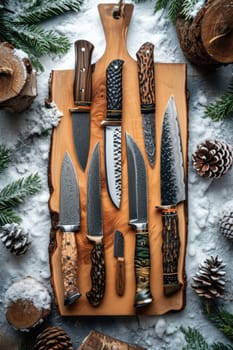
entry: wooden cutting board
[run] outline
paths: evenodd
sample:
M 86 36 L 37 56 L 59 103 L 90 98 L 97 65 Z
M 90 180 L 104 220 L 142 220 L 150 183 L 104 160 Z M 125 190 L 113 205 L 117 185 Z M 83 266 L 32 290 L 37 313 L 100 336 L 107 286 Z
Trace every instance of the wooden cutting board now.
M 112 12 L 114 4 L 100 4 L 98 8 L 106 38 L 106 50 L 102 57 L 97 61 L 93 75 L 93 101 L 91 111 L 91 136 L 89 156 L 85 173 L 79 167 L 72 138 L 72 124 L 69 109 L 73 107 L 73 88 L 74 70 L 54 70 L 51 75 L 50 92 L 51 98 L 63 114 L 60 124 L 54 129 L 52 134 L 49 170 L 49 181 L 51 193 L 49 204 L 51 213 L 51 229 L 49 250 L 51 271 L 51 279 L 56 301 L 60 314 L 64 316 L 111 315 L 133 315 L 137 313 L 149 315 L 156 315 L 163 314 L 171 310 L 178 311 L 184 307 L 185 301 L 185 256 L 187 233 L 186 203 L 178 204 L 178 210 L 180 236 L 181 244 L 178 272 L 182 287 L 177 293 L 169 297 L 163 295 L 162 273 L 161 232 L 162 228 L 161 213 L 154 207 L 160 204 L 160 151 L 161 129 L 163 114 L 170 95 L 174 96 L 177 107 L 183 150 L 185 171 L 187 174 L 187 154 L 188 126 L 186 92 L 186 64 L 172 64 L 155 63 L 156 117 L 156 131 L 157 149 L 155 165 L 152 169 L 147 159 L 144 147 L 142 124 L 140 109 L 137 63 L 128 53 L 126 46 L 126 40 L 128 28 L 133 10 L 133 4 L 125 4 L 124 15 L 117 19 L 113 19 Z M 153 297 L 153 302 L 144 309 L 136 310 L 134 306 L 135 286 L 134 258 L 135 238 L 135 232 L 128 224 L 128 181 L 125 132 L 132 136 L 139 146 L 144 157 L 147 169 L 148 191 L 148 209 L 151 263 L 151 290 Z M 81 229 L 76 235 L 79 259 L 79 288 L 82 295 L 72 306 L 63 306 L 63 286 L 60 261 L 61 253 L 61 233 L 57 226 L 59 218 L 59 197 L 61 164 L 66 151 L 70 153 L 79 180 L 81 204 Z M 123 59 L 123 105 L 122 128 L 122 200 L 120 209 L 116 209 L 109 198 L 105 178 L 104 155 L 104 131 L 100 124 L 105 117 L 106 109 L 106 93 L 105 72 L 108 65 L 114 59 Z M 93 245 L 86 238 L 87 229 L 86 210 L 87 177 L 91 155 L 97 141 L 100 141 L 101 159 L 101 175 L 102 203 L 106 272 L 106 286 L 104 298 L 98 307 L 90 306 L 85 293 L 91 289 L 90 271 L 91 267 L 90 254 Z M 126 287 L 124 295 L 120 297 L 116 294 L 115 287 L 116 260 L 113 256 L 113 236 L 115 230 L 119 230 L 123 233 L 125 241 Z

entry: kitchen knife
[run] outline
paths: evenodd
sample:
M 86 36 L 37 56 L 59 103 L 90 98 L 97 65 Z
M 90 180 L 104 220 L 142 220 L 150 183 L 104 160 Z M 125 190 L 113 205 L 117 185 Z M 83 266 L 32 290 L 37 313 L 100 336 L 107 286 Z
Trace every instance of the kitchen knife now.
M 90 112 L 92 96 L 92 79 L 91 58 L 94 47 L 89 41 L 85 40 L 79 40 L 75 42 L 75 72 L 73 88 L 73 92 L 74 104 L 78 106 L 78 107 L 70 109 L 72 117 L 73 135 L 74 143 L 77 156 L 80 166 L 84 171 L 86 166 L 88 156 L 90 139 Z
M 119 296 L 123 296 L 125 288 L 125 268 L 124 249 L 124 238 L 123 234 L 119 231 L 115 231 L 114 236 L 114 256 L 117 260 L 116 267 L 116 291 Z
M 150 249 L 148 227 L 148 222 L 147 203 L 148 199 L 147 192 L 147 178 L 145 163 L 139 147 L 128 133 L 126 133 L 127 158 L 128 162 L 128 184 L 129 206 L 129 224 L 135 229 L 136 233 L 135 256 L 136 293 L 135 298 L 135 305 L 137 308 L 145 306 L 152 302 L 152 298 L 150 288 Z
M 182 285 L 178 279 L 178 267 L 180 248 L 179 226 L 177 212 L 177 205 L 185 200 L 185 184 L 183 160 L 182 147 L 176 107 L 174 98 L 172 95 L 168 101 L 165 111 L 162 126 L 160 170 L 161 194 L 161 205 L 157 208 L 160 208 L 162 212 L 162 225 L 163 223 L 162 234 L 163 274 L 164 294 L 167 296 L 171 295 L 179 290 Z
M 100 167 L 100 154 L 99 143 L 97 143 L 94 149 L 91 160 L 88 174 L 87 195 L 87 228 L 88 232 L 87 237 L 93 244 L 94 246 L 91 253 L 91 260 L 92 264 L 91 271 L 91 276 L 92 286 L 90 291 L 86 293 L 87 298 L 92 306 L 98 306 L 101 302 L 104 296 L 105 288 L 105 263 L 104 256 L 103 233 L 102 215 L 101 204 L 101 190 Z
M 154 60 L 153 56 L 154 50 L 154 46 L 152 43 L 146 42 L 140 48 L 136 54 L 137 58 L 138 72 L 139 85 L 140 99 L 142 119 L 143 124 L 144 140 L 145 147 L 149 162 L 152 168 L 154 166 L 156 149 L 155 132 L 155 88 L 154 65 Z
M 59 227 L 62 233 L 61 258 L 62 273 L 64 289 L 64 305 L 70 305 L 81 296 L 81 295 L 78 289 L 78 260 L 77 247 L 75 235 L 75 232 L 79 231 L 80 227 L 80 216 L 79 191 L 78 182 L 72 161 L 68 152 L 66 152 L 62 164 L 60 180 L 60 219 L 58 227 Z
M 105 127 L 105 166 L 106 170 L 107 186 L 110 197 L 115 206 L 118 208 L 120 207 L 121 195 L 121 126 L 122 104 L 122 70 L 124 61 L 118 59 L 112 61 L 107 68 L 106 72 L 107 106 L 107 115 L 106 120 L 102 121 L 101 125 Z

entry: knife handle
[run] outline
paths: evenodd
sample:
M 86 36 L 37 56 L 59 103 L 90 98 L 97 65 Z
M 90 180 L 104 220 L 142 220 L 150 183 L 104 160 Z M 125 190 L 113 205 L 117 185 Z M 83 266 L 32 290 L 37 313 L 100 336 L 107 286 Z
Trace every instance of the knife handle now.
M 119 258 L 117 259 L 116 272 L 116 291 L 118 295 L 119 296 L 123 296 L 125 288 L 125 265 L 124 258 Z
M 135 258 L 134 262 L 135 264 L 136 284 L 135 307 L 137 308 L 144 307 L 152 302 L 152 297 L 150 289 L 150 252 L 149 239 L 149 235 L 147 230 L 141 230 L 136 227 L 136 237 Z
M 107 104 L 108 116 L 107 114 L 108 119 L 121 119 L 122 101 L 122 73 L 124 60 L 116 59 L 111 62 L 108 66 L 106 72 L 106 86 L 107 92 L 106 90 L 107 98 Z M 118 116 L 115 112 L 111 118 L 111 111 L 116 112 L 118 112 L 119 116 Z
M 89 105 L 91 104 L 92 96 L 92 75 L 91 58 L 94 47 L 89 41 L 85 40 L 77 40 L 74 45 L 75 47 L 75 68 L 74 77 L 73 92 L 74 104 L 79 104 L 79 105 L 83 103 Z
M 162 231 L 162 245 L 163 267 L 163 275 L 164 293 L 167 297 L 175 293 L 180 289 L 182 285 L 178 279 L 178 263 L 180 251 L 180 241 L 178 225 L 178 217 L 176 207 L 162 208 L 162 222 L 163 226 Z
M 141 105 L 142 107 L 145 105 L 155 105 L 155 89 L 154 66 L 154 60 L 153 55 L 154 51 L 154 47 L 153 43 L 145 42 L 136 53 L 138 69 L 139 88 Z
M 64 305 L 69 305 L 73 303 L 77 299 L 81 296 L 81 295 L 78 289 L 78 261 L 77 246 L 74 232 L 63 232 L 62 235 L 61 259 L 62 270 L 64 290 Z
M 104 296 L 105 288 L 105 270 L 104 249 L 103 242 L 99 243 L 94 242 L 94 246 L 91 253 L 91 260 L 92 264 L 90 276 L 91 276 L 92 285 L 91 290 L 86 293 L 87 298 L 89 302 L 92 306 L 99 306 Z

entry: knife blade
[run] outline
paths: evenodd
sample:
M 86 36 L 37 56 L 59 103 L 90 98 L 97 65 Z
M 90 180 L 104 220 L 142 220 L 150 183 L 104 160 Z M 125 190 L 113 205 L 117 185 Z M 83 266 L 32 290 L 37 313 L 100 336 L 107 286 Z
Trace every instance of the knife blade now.
M 109 195 L 114 205 L 118 208 L 120 207 L 121 197 L 121 126 L 122 104 L 122 78 L 123 60 L 118 59 L 112 61 L 108 66 L 106 72 L 107 115 L 106 120 L 102 121 L 101 125 L 105 127 L 105 162 L 107 185 Z
M 154 166 L 156 149 L 155 130 L 155 88 L 154 65 L 154 46 L 152 43 L 146 42 L 139 49 L 136 54 L 137 59 L 138 71 L 139 86 L 140 98 L 141 110 L 143 127 L 144 139 L 144 143 L 149 163 L 152 167 Z
M 127 158 L 128 164 L 128 185 L 129 207 L 129 224 L 135 229 L 136 233 L 135 256 L 135 270 L 136 284 L 135 307 L 138 308 L 148 305 L 152 302 L 152 297 L 150 289 L 150 249 L 148 227 L 148 221 L 147 204 L 148 200 L 147 191 L 147 177 L 145 163 L 139 147 L 128 133 L 126 133 Z
M 78 160 L 82 170 L 85 170 L 86 165 L 89 151 L 90 137 L 90 112 L 92 96 L 92 73 L 91 62 L 92 52 L 94 47 L 89 41 L 85 40 L 77 40 L 74 45 L 75 47 L 75 67 L 73 89 L 73 94 L 74 104 L 79 106 L 78 107 L 70 109 L 72 120 L 73 136 L 75 148 Z
M 80 208 L 79 199 L 80 197 L 79 192 L 78 181 L 72 161 L 68 152 L 66 152 L 63 159 L 62 163 L 60 179 L 60 218 L 58 227 L 59 227 L 62 233 L 61 258 L 62 273 L 64 290 L 64 305 L 70 305 L 81 296 L 78 287 L 78 255 L 75 234 L 80 228 Z
M 102 215 L 101 204 L 101 189 L 100 166 L 100 150 L 99 143 L 96 143 L 91 159 L 90 164 L 88 175 L 87 188 L 87 230 L 88 228 L 87 238 L 94 244 L 91 254 L 91 260 L 92 264 L 90 276 L 91 276 L 92 285 L 91 290 L 86 293 L 88 300 L 92 306 L 98 306 L 101 302 L 104 296 L 105 288 L 105 260 L 104 256 L 103 233 Z
M 175 101 L 173 96 L 170 96 L 165 111 L 162 125 L 160 171 L 161 193 L 161 205 L 157 208 L 161 209 L 162 215 L 162 234 L 163 274 L 164 294 L 167 296 L 172 295 L 180 289 L 182 285 L 179 281 L 178 276 L 178 267 L 180 248 L 179 225 L 177 211 L 177 205 L 185 200 L 185 183 L 183 159 L 182 146 L 178 121 L 178 116 Z
M 115 284 L 117 294 L 120 296 L 123 296 L 125 288 L 125 268 L 124 249 L 124 238 L 123 234 L 119 231 L 115 231 L 114 236 L 114 256 L 117 260 L 116 267 L 116 286 Z

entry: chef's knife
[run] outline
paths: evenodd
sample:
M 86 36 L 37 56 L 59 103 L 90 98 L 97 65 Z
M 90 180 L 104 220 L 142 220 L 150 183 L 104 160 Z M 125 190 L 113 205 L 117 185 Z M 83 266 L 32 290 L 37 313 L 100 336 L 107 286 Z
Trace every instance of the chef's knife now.
M 183 160 L 182 146 L 175 102 L 174 98 L 172 95 L 168 101 L 164 114 L 162 126 L 160 171 L 161 193 L 161 205 L 157 208 L 160 208 L 162 212 L 162 221 L 163 225 L 162 234 L 163 274 L 164 294 L 167 296 L 171 295 L 179 290 L 182 285 L 178 279 L 178 266 L 180 247 L 179 226 L 177 212 L 177 205 L 185 200 L 185 184 Z
M 121 126 L 122 104 L 122 70 L 124 61 L 119 59 L 112 61 L 107 68 L 106 72 L 107 106 L 107 115 L 106 120 L 102 121 L 101 125 L 105 127 L 105 166 L 106 170 L 107 186 L 110 197 L 115 206 L 118 208 L 120 207 L 121 195 Z
M 155 130 L 155 88 L 154 65 L 154 60 L 153 56 L 154 50 L 154 46 L 152 43 L 146 42 L 140 48 L 136 54 L 137 58 L 138 72 L 139 85 L 140 99 L 142 119 L 143 124 L 144 140 L 145 147 L 149 162 L 152 168 L 154 166 L 155 156 L 156 151 Z
M 75 42 L 75 72 L 73 88 L 73 93 L 74 103 L 78 107 L 70 109 L 72 116 L 73 132 L 73 136 L 75 147 L 76 152 L 79 163 L 82 169 L 85 170 L 86 165 L 88 156 L 90 139 L 90 112 L 92 96 L 92 77 L 91 58 L 94 47 L 89 41 L 85 40 L 79 40 Z
M 128 133 L 126 133 L 127 156 L 128 164 L 128 183 L 129 205 L 129 224 L 136 230 L 135 260 L 136 288 L 135 306 L 139 308 L 147 305 L 152 302 L 152 298 L 150 288 L 150 249 L 148 227 L 148 221 L 147 204 L 148 200 L 147 193 L 147 177 L 145 163 L 139 147 Z
M 124 249 L 124 238 L 123 234 L 119 231 L 115 231 L 114 236 L 114 256 L 117 260 L 116 267 L 116 291 L 119 296 L 123 296 L 125 288 L 125 268 Z
M 90 291 L 86 293 L 87 298 L 92 306 L 98 306 L 101 302 L 104 296 L 105 288 L 105 263 L 104 256 L 103 233 L 102 215 L 101 204 L 101 190 L 100 167 L 100 154 L 99 143 L 97 143 L 94 149 L 91 160 L 88 174 L 87 195 L 87 227 L 88 231 L 87 238 L 92 242 L 94 246 L 91 253 L 91 260 L 92 264 L 91 271 L 91 276 L 92 286 Z
M 78 287 L 78 258 L 75 232 L 79 231 L 80 227 L 80 216 L 79 191 L 78 182 L 73 164 L 68 152 L 66 152 L 62 163 L 60 182 L 60 216 L 59 227 L 62 232 L 61 261 L 64 290 L 64 305 L 70 305 L 81 296 Z

